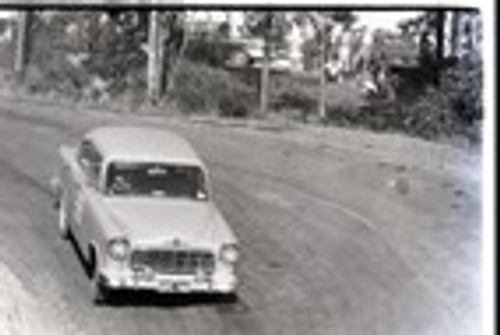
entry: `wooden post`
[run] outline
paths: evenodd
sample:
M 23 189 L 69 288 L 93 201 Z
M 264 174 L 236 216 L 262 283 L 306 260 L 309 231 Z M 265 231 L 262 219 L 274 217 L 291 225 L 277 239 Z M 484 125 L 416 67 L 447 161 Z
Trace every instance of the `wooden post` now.
M 264 44 L 264 57 L 261 70 L 261 76 L 260 99 L 260 116 L 264 118 L 267 114 L 268 104 L 269 89 L 270 73 L 270 48 L 269 43 L 267 40 Z
M 326 77 L 325 73 L 326 61 L 326 45 L 327 41 L 326 26 L 325 19 L 319 15 L 320 35 L 320 91 L 319 98 L 318 111 L 320 122 L 325 123 L 326 121 Z
M 445 12 L 441 10 L 436 12 L 436 30 L 435 34 L 436 40 L 436 58 L 437 62 L 436 66 L 436 70 L 434 73 L 434 80 L 437 87 L 439 87 L 441 83 L 441 76 L 443 64 L 444 57 L 445 29 L 444 25 L 445 23 Z
M 459 28 L 460 30 L 460 12 L 450 12 L 451 18 L 451 22 L 450 43 L 450 55 L 453 57 L 458 57 L 459 55 L 459 50 L 460 44 L 459 46 L 460 33 Z
M 270 32 L 273 27 L 273 20 L 272 13 L 266 13 L 265 21 L 266 20 L 264 36 L 263 56 L 263 62 L 261 70 L 260 97 L 260 117 L 266 117 L 268 110 L 269 91 L 270 77 L 270 69 L 271 47 L 271 43 Z
M 155 105 L 158 103 L 160 92 L 160 76 L 161 74 L 160 69 L 159 40 L 159 36 L 158 13 L 156 10 L 151 10 L 149 17 L 148 48 L 148 70 L 147 75 L 148 93 L 148 97 L 151 104 Z
M 17 39 L 15 56 L 14 65 L 14 70 L 19 79 L 22 80 L 24 79 L 25 69 L 27 58 L 27 48 L 28 34 L 29 18 L 29 14 L 27 11 L 23 11 L 18 14 L 18 20 Z

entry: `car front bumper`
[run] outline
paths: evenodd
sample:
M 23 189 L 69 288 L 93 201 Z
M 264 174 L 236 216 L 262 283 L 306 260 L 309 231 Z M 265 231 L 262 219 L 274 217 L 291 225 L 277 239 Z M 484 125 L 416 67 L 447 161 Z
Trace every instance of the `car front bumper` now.
M 107 271 L 102 273 L 101 277 L 105 286 L 112 289 L 152 290 L 161 293 L 203 293 L 226 294 L 235 293 L 238 283 L 238 281 L 234 273 L 230 272 L 216 273 L 208 276 L 186 275 L 170 275 L 150 273 L 148 274 L 127 270 L 125 271 Z

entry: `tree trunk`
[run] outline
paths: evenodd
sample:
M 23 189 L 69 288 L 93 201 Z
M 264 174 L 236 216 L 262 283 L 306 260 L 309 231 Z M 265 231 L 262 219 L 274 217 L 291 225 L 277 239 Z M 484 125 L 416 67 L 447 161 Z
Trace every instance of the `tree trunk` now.
M 160 91 L 160 78 L 161 74 L 160 67 L 161 62 L 160 56 L 158 14 L 157 10 L 151 10 L 149 17 L 148 48 L 148 70 L 147 75 L 148 93 L 148 97 L 151 104 L 155 105 L 158 103 Z
M 450 53 L 452 57 L 458 57 L 459 45 L 459 34 L 460 16 L 460 12 L 452 12 L 450 13 L 451 17 L 451 26 L 450 47 Z
M 172 52 L 172 54 L 167 55 L 165 54 L 164 63 L 165 68 L 162 70 L 164 71 L 165 89 L 164 94 L 167 95 L 172 89 L 174 85 L 174 80 L 177 72 L 179 68 L 180 60 L 185 56 L 183 56 L 189 40 L 189 37 L 184 27 L 184 23 L 180 23 L 182 24 L 182 30 L 175 33 L 175 41 L 173 42 L 174 48 L 165 48 L 164 53 L 168 53 Z M 184 18 L 179 19 L 184 21 Z
M 440 79 L 441 69 L 443 65 L 444 53 L 445 25 L 444 27 L 445 21 L 445 12 L 440 10 L 436 14 L 436 61 L 435 82 L 438 87 L 440 84 Z
M 327 41 L 326 36 L 326 26 L 323 18 L 320 23 L 320 30 L 321 28 L 320 37 L 320 60 L 319 64 L 320 78 L 320 87 L 318 108 L 318 112 L 319 118 L 321 123 L 326 123 L 326 77 L 325 73 L 326 57 L 326 45 Z
M 26 61 L 27 63 L 27 52 L 29 35 L 29 27 L 30 13 L 27 11 L 23 11 L 19 13 L 18 19 L 18 23 L 17 40 L 15 60 L 14 66 L 14 70 L 20 81 L 24 79 Z
M 444 57 L 445 27 L 445 12 L 443 11 L 439 11 L 437 12 L 436 25 L 436 58 L 438 61 L 438 63 L 441 62 Z
M 263 63 L 261 69 L 261 76 L 260 99 L 260 107 L 259 116 L 264 117 L 267 115 L 268 109 L 269 92 L 270 72 L 270 45 L 269 41 L 264 41 L 264 58 Z

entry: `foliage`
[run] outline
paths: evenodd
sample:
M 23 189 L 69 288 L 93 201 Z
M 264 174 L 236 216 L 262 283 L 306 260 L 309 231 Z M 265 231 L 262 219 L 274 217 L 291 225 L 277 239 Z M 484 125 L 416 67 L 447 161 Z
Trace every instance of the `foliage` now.
M 44 61 L 45 66 L 39 67 L 30 66 L 27 71 L 25 84 L 28 90 L 33 93 L 56 94 L 66 98 L 70 98 L 76 100 L 82 98 L 84 87 L 89 84 L 90 80 L 88 73 L 81 69 L 76 68 L 69 63 L 65 58 L 59 57 L 53 57 Z
M 462 60 L 442 72 L 440 80 L 441 84 L 439 88 L 433 85 L 427 85 L 422 94 L 417 94 L 410 100 L 398 100 L 394 102 L 375 100 L 371 101 L 357 113 L 347 115 L 341 112 L 342 117 L 335 113 L 336 120 L 343 117 L 350 124 L 356 124 L 375 130 L 384 130 L 397 131 L 431 140 L 460 136 L 468 139 L 470 143 L 478 143 L 481 138 L 480 124 L 482 119 L 482 84 L 482 65 L 479 57 L 470 57 Z
M 45 93 L 55 93 L 76 99 L 85 98 L 89 87 L 101 85 L 106 93 L 115 94 L 144 92 L 147 55 L 141 47 L 147 40 L 147 12 L 114 11 L 105 15 L 103 11 L 75 12 L 56 12 L 49 16 L 36 14 L 31 26 L 32 38 L 29 65 L 26 81 L 29 91 Z M 430 139 L 461 134 L 475 141 L 479 140 L 479 125 L 482 118 L 482 65 L 479 53 L 471 53 L 441 70 L 439 88 L 432 84 L 432 62 L 436 45 L 421 47 L 422 67 L 399 75 L 399 83 L 396 87 L 397 97 L 401 98 L 405 89 L 408 99 L 398 101 L 376 100 L 364 101 L 358 90 L 347 83 L 340 85 L 326 83 L 325 112 L 329 122 L 345 126 L 359 126 L 375 130 L 398 131 Z M 248 116 L 256 111 L 260 85 L 258 80 L 260 69 L 227 70 L 223 68 L 229 55 L 242 49 L 241 45 L 230 42 L 224 37 L 228 30 L 228 26 L 221 26 L 216 37 L 194 39 L 185 44 L 183 60 L 176 65 L 176 71 L 170 71 L 172 84 L 167 96 L 170 101 L 175 102 L 184 113 L 215 113 L 226 116 Z M 318 111 L 320 83 L 314 75 L 308 77 L 274 72 L 269 78 L 269 89 L 265 89 L 270 108 L 285 113 L 292 111 L 300 113 L 301 120 L 306 121 Z M 286 48 L 285 34 L 291 23 L 289 13 L 250 12 L 247 16 L 247 34 L 267 40 L 267 56 L 271 56 L 271 49 Z M 320 31 L 303 45 L 312 64 L 319 54 Z M 177 38 L 172 50 L 179 50 L 184 38 Z M 177 20 L 170 20 L 168 16 L 163 16 L 164 24 L 180 24 Z M 382 42 L 378 47 L 381 52 L 388 49 Z M 277 26 L 267 32 L 270 22 Z M 349 18 L 345 20 L 346 28 L 352 23 Z M 332 15 L 330 24 L 345 24 L 333 21 Z M 332 37 L 330 48 L 335 45 Z M 81 56 L 80 61 L 72 61 Z
M 86 86 L 89 82 L 89 75 L 84 69 L 73 66 L 66 55 L 76 50 L 76 44 L 71 35 L 67 33 L 67 26 L 76 19 L 77 15 L 72 13 L 63 13 L 59 15 L 49 16 L 43 16 L 35 13 L 39 15 L 33 15 L 30 27 L 29 67 L 26 76 L 26 85 L 29 91 L 40 93 L 55 93 L 78 99 L 81 95 L 82 88 Z
M 442 85 L 442 91 L 448 95 L 458 116 L 465 122 L 470 123 L 482 119 L 483 115 L 482 87 L 483 71 L 483 65 L 480 55 L 473 53 L 459 61 L 455 66 L 448 69 L 445 74 Z
M 319 58 L 320 54 L 317 40 L 314 38 L 309 38 L 303 42 L 301 46 L 301 50 L 303 57 L 303 64 L 305 71 L 309 71 L 318 67 L 319 65 Z
M 307 121 L 309 115 L 313 114 L 317 108 L 317 95 L 318 85 L 317 80 L 311 80 L 308 78 L 301 78 L 297 76 L 292 76 L 284 74 L 274 76 L 272 82 L 270 95 L 271 95 L 270 101 L 273 109 L 279 112 L 287 113 L 290 111 L 299 112 L 301 121 Z
M 443 135 L 459 134 L 464 135 L 472 141 L 478 141 L 480 138 L 480 129 L 477 128 L 477 124 L 481 121 L 483 116 L 482 89 L 482 65 L 479 57 L 466 57 L 458 62 L 455 66 L 449 68 L 441 74 L 441 87 L 438 89 L 432 88 L 415 103 L 409 106 L 408 113 L 415 116 L 421 115 L 425 115 L 428 120 L 429 126 L 432 125 L 432 132 L 423 135 L 430 138 L 445 134 Z
M 444 12 L 440 12 L 427 12 L 421 15 L 414 20 L 404 23 L 401 28 L 404 34 L 418 38 L 420 42 L 420 78 L 418 86 L 423 87 L 427 86 L 427 90 L 420 96 L 417 90 L 414 95 L 416 99 L 404 108 L 405 119 L 413 126 L 408 128 L 404 131 L 428 138 L 434 138 L 442 136 L 462 135 L 474 142 L 480 141 L 480 129 L 479 125 L 483 117 L 482 96 L 482 63 L 480 51 L 474 49 L 471 43 L 462 45 L 462 54 L 458 55 L 452 51 L 451 57 L 443 58 L 443 46 L 448 38 L 451 46 L 459 42 L 458 26 L 451 26 L 451 35 L 444 35 Z M 458 25 L 457 15 L 473 16 L 478 14 L 471 12 L 466 12 L 454 11 L 452 18 L 452 25 Z M 468 41 L 472 38 L 472 34 L 480 34 L 480 31 L 467 31 L 465 36 Z M 433 34 L 434 40 L 430 38 Z
M 250 11 L 245 13 L 244 25 L 246 34 L 252 37 L 261 38 L 265 44 L 265 48 L 269 48 L 271 53 L 273 53 L 279 50 L 286 50 L 288 46 L 286 42 L 286 35 L 292 26 L 288 13 L 279 11 Z
M 31 56 L 29 62 L 36 67 L 41 76 L 58 76 L 47 71 L 55 70 L 49 63 L 56 59 L 64 59 L 68 57 L 81 58 L 78 64 L 72 63 L 76 70 L 84 69 L 92 80 L 84 85 L 92 85 L 92 82 L 105 82 L 105 90 L 103 94 L 117 95 L 140 86 L 144 83 L 135 83 L 135 79 L 144 80 L 136 75 L 140 71 L 145 72 L 147 61 L 147 54 L 144 47 L 147 42 L 149 14 L 147 11 L 113 9 L 104 11 L 61 11 L 55 12 L 45 11 L 35 12 L 31 26 Z M 164 70 L 161 76 L 163 90 L 167 87 L 167 72 L 173 71 L 173 67 L 183 41 L 183 32 L 180 26 L 181 21 L 177 12 L 159 12 L 159 23 L 161 29 L 167 29 L 168 33 L 163 41 L 165 47 Z
M 180 64 L 174 80 L 174 84 L 170 96 L 185 113 L 210 113 L 215 111 L 224 116 L 247 116 L 253 111 L 256 92 L 250 87 L 225 70 L 213 68 L 209 66 L 199 63 L 195 63 L 184 60 Z
M 313 27 L 314 33 L 312 37 L 306 40 L 301 47 L 303 55 L 304 68 L 309 69 L 314 68 L 319 66 L 320 49 L 320 45 L 323 38 L 326 43 L 325 48 L 326 54 L 330 56 L 336 54 L 340 36 L 332 36 L 333 28 L 337 25 L 342 26 L 342 31 L 346 31 L 350 29 L 352 25 L 356 22 L 357 18 L 351 11 L 343 10 L 338 10 L 336 11 L 310 12 L 299 12 L 295 15 L 294 20 L 299 26 L 303 27 L 309 24 Z M 323 33 L 321 21 L 324 25 L 325 30 Z M 328 56 L 326 60 L 328 61 Z
M 11 23 L 7 20 L 9 19 L 1 18 L 0 19 L 0 35 L 3 35 L 7 30 L 10 24 Z
M 105 12 L 97 11 L 53 12 L 41 11 L 32 16 L 32 21 L 30 27 L 30 52 L 29 63 L 32 69 L 30 73 L 34 76 L 30 84 L 34 90 L 48 91 L 52 84 L 55 91 L 65 87 L 74 90 L 86 90 L 88 85 L 92 85 L 93 77 L 110 83 L 108 88 L 110 93 L 123 91 L 127 86 L 127 81 L 130 74 L 145 65 L 146 55 L 140 48 L 140 42 L 145 40 L 146 36 L 144 17 L 133 12 L 112 12 L 107 17 Z M 71 59 L 81 59 L 72 63 Z M 47 82 L 42 82 L 45 77 Z
M 291 22 L 288 13 L 284 12 L 262 11 L 248 11 L 245 16 L 245 27 L 248 35 L 262 39 L 264 43 L 263 48 L 264 57 L 261 69 L 260 100 L 260 116 L 267 115 L 269 98 L 270 68 L 271 57 L 280 51 L 287 50 L 286 34 L 291 28 Z
M 317 111 L 318 107 L 318 100 L 317 98 L 320 87 L 318 80 L 313 76 L 289 75 L 283 74 L 274 76 L 272 81 L 271 100 L 271 104 L 277 112 L 286 113 L 299 113 L 299 119 L 305 122 L 314 121 L 318 119 Z M 344 124 L 341 119 L 349 118 L 358 111 L 362 103 L 363 99 L 360 93 L 356 88 L 349 85 L 328 84 L 325 89 L 326 93 L 325 102 L 325 107 L 327 120 L 324 121 L 340 124 Z
M 83 65 L 91 74 L 96 75 L 111 83 L 110 91 L 121 92 L 127 85 L 127 77 L 133 71 L 139 68 L 143 68 L 147 61 L 147 55 L 141 48 L 141 44 L 146 42 L 147 38 L 147 18 L 144 13 L 128 11 L 122 12 L 115 11 L 110 13 L 110 19 L 102 23 L 99 23 L 101 14 L 96 13 L 94 17 L 89 18 L 88 24 L 82 27 L 87 43 L 87 51 L 89 56 Z
M 221 67 L 225 66 L 230 57 L 237 52 L 245 50 L 244 49 L 243 45 L 232 41 L 218 39 L 199 38 L 195 39 L 190 39 L 184 52 L 184 56 L 191 61 L 203 63 L 215 67 Z

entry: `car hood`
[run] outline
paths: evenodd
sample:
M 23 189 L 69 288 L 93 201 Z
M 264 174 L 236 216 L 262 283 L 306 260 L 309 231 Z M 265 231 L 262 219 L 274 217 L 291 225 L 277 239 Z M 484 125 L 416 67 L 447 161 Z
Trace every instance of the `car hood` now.
M 133 244 L 148 245 L 174 245 L 192 247 L 216 247 L 223 243 L 233 243 L 234 237 L 229 228 L 213 203 L 181 199 L 121 198 L 113 198 L 106 201 L 108 207 L 114 220 L 127 236 Z

